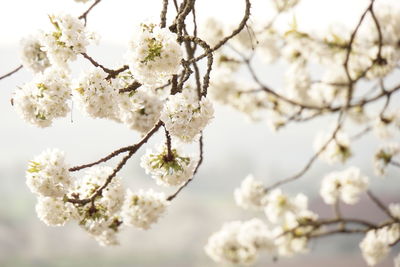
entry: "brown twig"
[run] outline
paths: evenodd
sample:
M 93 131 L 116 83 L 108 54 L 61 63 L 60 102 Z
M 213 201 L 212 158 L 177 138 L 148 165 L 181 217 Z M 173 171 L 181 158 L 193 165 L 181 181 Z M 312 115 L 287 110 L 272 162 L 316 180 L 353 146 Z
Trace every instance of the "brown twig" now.
M 95 60 L 86 53 L 81 53 L 82 56 L 86 59 L 93 65 L 96 67 L 100 67 L 102 70 L 108 74 L 107 78 L 106 78 L 107 80 L 115 78 L 117 75 L 124 71 L 128 69 L 130 67 L 127 65 L 125 65 L 120 68 L 115 70 L 107 68 Z M 138 87 L 140 87 L 139 85 Z
M 0 75 L 0 80 L 1 80 L 12 75 L 17 72 L 24 67 L 22 66 L 24 65 L 21 65 L 19 66 L 15 69 L 6 74 L 5 74 L 1 76 Z
M 132 83 L 126 87 L 118 90 L 120 94 L 121 93 L 130 92 L 134 91 L 143 85 L 141 84 L 140 83 L 135 81 L 135 82 Z
M 341 128 L 343 121 L 343 113 L 342 111 L 339 115 L 337 125 L 333 132 L 331 136 L 317 152 L 311 157 L 307 163 L 300 171 L 293 175 L 279 181 L 266 188 L 265 187 L 265 192 L 267 192 L 282 185 L 296 180 L 302 177 L 310 168 L 319 156 L 326 148 L 332 140 L 334 140 L 337 134 Z
M 165 124 L 164 127 L 166 139 L 167 152 L 166 159 L 164 160 L 168 161 L 172 161 L 174 158 L 172 151 L 171 137 L 169 132 L 168 131 L 165 127 Z
M 84 20 L 84 24 L 86 27 L 87 21 L 87 17 L 90 12 L 95 6 L 101 2 L 101 0 L 95 0 L 95 1 L 83 14 L 78 17 L 79 19 L 83 19 Z
M 198 61 L 205 57 L 210 53 L 212 53 L 217 50 L 221 47 L 228 41 L 241 32 L 246 25 L 247 22 L 250 16 L 250 12 L 251 6 L 250 0 L 245 0 L 246 7 L 245 8 L 245 12 L 243 18 L 237 28 L 229 35 L 224 38 L 220 41 L 208 51 L 192 60 L 197 61 Z
M 367 193 L 368 196 L 376 205 L 378 207 L 389 217 L 395 220 L 397 220 L 390 212 L 386 207 L 379 199 L 379 198 L 374 195 L 371 190 L 368 190 Z
M 159 121 L 137 144 L 130 146 L 124 147 L 117 150 L 116 150 L 105 157 L 99 160 L 92 163 L 82 165 L 73 167 L 69 169 L 70 172 L 79 171 L 83 169 L 91 167 L 107 161 L 117 156 L 122 153 L 127 152 L 133 151 L 136 152 L 142 145 L 146 143 L 149 138 L 161 127 L 162 123 L 163 122 Z
M 199 168 L 203 161 L 203 135 L 202 132 L 199 141 L 199 161 L 198 161 L 196 166 L 190 179 L 187 180 L 184 184 L 180 186 L 176 192 L 168 197 L 167 200 L 170 201 L 171 201 L 176 198 L 179 193 L 192 181 Z
M 182 40 L 190 41 L 195 43 L 202 47 L 206 52 L 207 54 L 207 68 L 206 73 L 203 78 L 202 96 L 206 96 L 207 94 L 207 90 L 209 86 L 210 79 L 210 75 L 212 68 L 213 61 L 213 57 L 210 46 L 204 41 L 198 37 L 194 36 L 183 36 L 179 38 Z M 189 60 L 188 61 L 189 63 L 193 63 L 197 61 Z
M 163 5 L 162 10 L 160 15 L 161 21 L 160 26 L 161 28 L 165 28 L 166 26 L 166 21 L 167 21 L 166 17 L 168 9 L 168 5 L 169 1 L 167 0 L 163 0 Z

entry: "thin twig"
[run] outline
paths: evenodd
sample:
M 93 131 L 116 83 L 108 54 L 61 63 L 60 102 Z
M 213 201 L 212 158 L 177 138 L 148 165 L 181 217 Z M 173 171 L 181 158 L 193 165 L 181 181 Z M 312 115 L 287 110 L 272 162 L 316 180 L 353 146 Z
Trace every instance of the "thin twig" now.
M 379 198 L 375 196 L 372 192 L 373 191 L 368 190 L 367 193 L 367 194 L 369 197 L 376 205 L 378 207 L 389 217 L 395 220 L 397 220 L 390 212 L 386 207 L 379 199 Z
M 307 163 L 300 171 L 293 175 L 279 181 L 266 188 L 265 187 L 265 192 L 267 192 L 277 187 L 288 183 L 296 180 L 302 177 L 310 168 L 319 156 L 326 148 L 332 140 L 334 140 L 337 134 L 341 128 L 343 122 L 343 118 L 344 116 L 342 111 L 339 115 L 337 125 L 332 134 L 332 135 L 316 153 L 311 157 Z
M 161 127 L 162 123 L 160 120 L 137 144 L 121 148 L 117 150 L 116 150 L 105 157 L 99 160 L 92 163 L 82 165 L 73 167 L 68 170 L 71 172 L 78 171 L 87 168 L 103 163 L 117 156 L 122 153 L 132 151 L 136 152 L 144 143 L 146 143 L 149 138 Z
M 84 20 L 84 24 L 86 27 L 87 21 L 87 17 L 90 12 L 95 6 L 101 2 L 101 0 L 95 0 L 95 1 L 83 14 L 78 17 L 79 19 L 83 19 Z
M 246 7 L 245 8 L 245 13 L 242 20 L 241 21 L 237 28 L 229 35 L 224 38 L 220 41 L 215 46 L 210 49 L 210 51 L 205 51 L 207 52 L 193 59 L 194 61 L 198 61 L 203 58 L 207 56 L 208 56 L 209 53 L 212 53 L 217 50 L 222 46 L 228 41 L 242 31 L 246 24 L 250 16 L 250 12 L 251 6 L 250 0 L 245 0 Z
M 203 161 L 203 135 L 202 132 L 199 141 L 199 155 L 200 153 L 199 160 L 196 166 L 190 179 L 189 179 L 181 186 L 178 189 L 174 194 L 170 195 L 167 199 L 169 201 L 171 201 L 176 198 L 179 193 L 192 181 L 199 168 Z
M 21 65 L 19 66 L 15 69 L 6 74 L 5 74 L 2 76 L 0 76 L 0 80 L 1 80 L 12 75 L 17 72 L 24 67 L 22 66 L 24 65 Z

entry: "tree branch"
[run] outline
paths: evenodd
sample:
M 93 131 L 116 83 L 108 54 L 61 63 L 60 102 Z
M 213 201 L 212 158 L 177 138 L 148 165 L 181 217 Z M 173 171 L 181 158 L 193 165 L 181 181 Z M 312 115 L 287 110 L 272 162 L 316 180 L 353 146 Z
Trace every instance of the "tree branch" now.
M 0 75 L 0 80 L 1 80 L 12 75 L 17 72 L 24 67 L 22 66 L 24 65 L 21 65 L 19 66 L 15 69 L 6 74 L 5 74 L 1 76 Z

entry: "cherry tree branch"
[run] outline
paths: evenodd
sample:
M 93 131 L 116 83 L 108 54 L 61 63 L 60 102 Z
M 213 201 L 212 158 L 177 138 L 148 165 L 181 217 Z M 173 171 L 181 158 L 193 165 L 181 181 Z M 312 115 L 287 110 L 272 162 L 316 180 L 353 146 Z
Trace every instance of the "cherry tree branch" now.
M 166 19 L 168 8 L 169 1 L 167 0 L 163 0 L 163 5 L 162 10 L 160 15 L 161 21 L 160 26 L 161 28 L 165 28 L 166 26 L 167 19 Z
M 73 167 L 69 169 L 70 172 L 79 171 L 83 169 L 87 168 L 106 162 L 122 153 L 134 151 L 134 153 L 144 144 L 145 144 L 152 135 L 157 132 L 160 127 L 161 127 L 162 123 L 160 120 L 139 142 L 134 145 L 129 146 L 121 148 L 117 150 L 116 150 L 105 157 L 99 160 L 92 163 L 82 165 Z
M 378 197 L 373 194 L 371 190 L 368 190 L 367 193 L 368 196 L 376 205 L 378 207 L 389 217 L 395 220 L 397 220 L 390 212 L 386 207 L 379 199 Z
M 243 18 L 237 28 L 229 35 L 224 38 L 220 41 L 208 51 L 192 60 L 197 61 L 198 61 L 205 57 L 210 53 L 212 53 L 217 50 L 221 47 L 227 42 L 242 31 L 250 17 L 250 13 L 251 5 L 250 0 L 245 0 L 246 7 L 245 8 L 245 12 Z
M 14 74 L 19 71 L 19 70 L 23 68 L 23 65 L 21 65 L 19 66 L 13 70 L 1 76 L 0 75 L 0 80 L 1 80 L 10 76 Z
M 181 191 L 194 179 L 194 177 L 203 161 L 203 135 L 202 132 L 199 141 L 199 160 L 197 163 L 192 175 L 190 179 L 187 180 L 184 184 L 180 186 L 176 192 L 168 197 L 167 198 L 168 201 L 171 201 L 176 198 Z
M 343 111 L 339 114 L 337 126 L 335 128 L 331 136 L 317 152 L 311 157 L 307 163 L 300 171 L 293 175 L 279 181 L 273 184 L 266 188 L 265 187 L 265 192 L 267 192 L 282 185 L 292 182 L 300 178 L 311 168 L 313 164 L 319 156 L 326 148 L 329 144 L 331 142 L 335 139 L 337 134 L 341 128 L 342 127 L 343 119 Z
M 87 17 L 88 15 L 95 6 L 101 2 L 101 0 L 95 0 L 95 1 L 83 14 L 78 17 L 79 19 L 83 19 L 84 20 L 84 24 L 86 27 L 87 21 Z

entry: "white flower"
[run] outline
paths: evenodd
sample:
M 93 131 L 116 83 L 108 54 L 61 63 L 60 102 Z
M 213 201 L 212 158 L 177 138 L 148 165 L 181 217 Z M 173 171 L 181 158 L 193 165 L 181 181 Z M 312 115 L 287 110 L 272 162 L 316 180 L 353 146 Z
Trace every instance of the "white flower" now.
M 63 15 L 49 16 L 50 20 L 54 27 L 55 31 L 43 35 L 42 43 L 51 63 L 62 67 L 66 67 L 68 61 L 77 59 L 75 55 L 86 52 L 86 46 L 89 44 L 90 34 L 86 31 L 83 20 L 79 20 L 79 19 L 67 14 L 61 14 Z
M 130 69 L 136 80 L 143 84 L 153 86 L 163 86 L 173 75 L 178 73 L 183 54 L 180 46 L 177 41 L 177 35 L 164 28 L 163 29 L 153 24 L 141 24 L 141 26 L 137 33 L 138 34 L 132 42 L 127 58 Z
M 396 218 L 400 220 L 400 203 L 393 203 L 389 204 L 388 208 L 390 212 L 391 215 Z
M 325 176 L 323 180 L 321 185 L 320 194 L 324 200 L 328 204 L 333 204 L 337 202 L 339 198 L 346 204 L 353 204 L 357 203 L 359 199 L 359 195 L 364 192 L 368 189 L 368 177 L 361 174 L 359 169 L 355 167 L 351 167 L 341 172 L 333 172 Z
M 339 131 L 336 134 L 335 138 L 331 141 L 332 135 L 331 133 L 324 133 L 322 132 L 317 135 L 314 144 L 314 151 L 320 151 L 329 140 L 329 142 L 319 155 L 320 159 L 330 164 L 338 163 L 339 162 L 343 163 L 351 156 L 350 143 L 349 137 L 344 133 Z
M 22 88 L 16 89 L 14 97 L 14 103 L 16 110 L 25 121 L 31 124 L 41 127 L 47 127 L 51 125 L 54 119 L 66 116 L 70 110 L 66 101 L 70 99 L 70 91 L 68 78 L 64 72 L 58 69 L 52 68 L 47 68 L 43 74 L 42 73 L 38 74 L 32 82 L 25 84 Z
M 122 223 L 120 216 L 106 217 L 96 217 L 98 213 L 94 212 L 93 214 L 93 218 L 88 218 L 79 222 L 81 227 L 91 236 L 102 246 L 109 246 L 118 245 L 119 243 L 117 236 L 120 230 Z
M 157 222 L 160 217 L 164 214 L 169 203 L 166 199 L 164 193 L 157 193 L 151 189 L 146 191 L 141 190 L 137 193 L 133 193 L 129 190 L 128 190 L 123 206 L 121 215 L 123 219 L 124 224 L 137 227 L 145 230 L 149 229 L 151 225 Z
M 118 100 L 119 113 L 118 118 L 126 125 L 130 128 L 138 131 L 142 133 L 147 133 L 156 123 L 159 119 L 161 110 L 163 106 L 161 101 L 156 97 L 149 94 L 141 90 L 137 90 L 129 94 L 125 93 L 119 95 Z
M 118 231 L 116 231 L 110 228 L 108 228 L 104 230 L 98 235 L 95 235 L 94 237 L 97 242 L 102 246 L 112 246 L 119 245 L 119 239 L 118 241 L 117 235 Z
M 94 118 L 105 118 L 115 120 L 117 120 L 118 112 L 118 107 L 117 103 L 118 91 L 111 86 L 110 82 L 106 80 L 108 74 L 98 67 L 85 73 L 81 78 L 73 93 L 74 99 L 78 104 L 79 108 L 88 115 Z
M 392 47 L 396 47 L 398 44 L 400 32 L 400 13 L 398 8 L 394 8 L 390 5 L 381 5 L 376 11 L 376 16 L 378 20 L 381 25 L 385 25 L 381 31 L 383 38 L 383 43 L 391 46 Z M 368 33 L 367 37 L 371 43 L 376 44 L 379 38 L 378 32 L 373 30 L 367 32 Z M 377 29 L 375 24 L 372 20 L 368 26 L 372 29 Z
M 313 47 L 311 44 L 310 39 L 304 38 L 303 39 L 301 35 L 296 34 L 296 29 L 293 29 L 294 31 L 288 33 L 285 37 L 285 46 L 281 49 L 282 51 L 282 57 L 287 60 L 288 63 L 294 63 L 297 61 L 303 61 L 308 60 L 311 56 L 313 52 Z
M 320 105 L 324 105 L 325 106 L 332 103 L 333 101 L 337 100 L 342 103 L 346 100 L 348 89 L 348 79 L 344 70 L 343 71 L 343 66 L 335 64 L 328 68 L 322 77 L 321 82 L 313 84 L 312 89 L 311 87 L 310 95 L 313 99 L 316 102 Z
M 37 156 L 30 162 L 26 174 L 27 181 L 26 182 L 30 190 L 34 193 L 42 196 L 57 197 L 61 197 L 66 194 L 72 183 L 72 179 L 68 170 L 68 166 L 65 162 L 64 153 L 57 149 L 48 149 Z
M 262 209 L 265 203 L 265 198 L 266 194 L 264 186 L 261 181 L 257 180 L 250 173 L 242 182 L 240 188 L 235 189 L 234 194 L 235 200 L 237 205 L 245 209 Z
M 179 138 L 181 141 L 189 143 L 193 141 L 208 124 L 213 117 L 214 111 L 211 102 L 203 96 L 199 102 L 196 94 L 187 88 L 181 93 L 171 95 L 165 105 L 163 110 L 162 110 L 160 119 L 164 122 L 166 128 L 172 136 Z
M 280 129 L 285 126 L 288 121 L 286 116 L 279 110 L 270 110 L 269 112 L 268 110 L 267 124 L 268 128 L 273 132 L 277 132 Z M 284 106 L 285 108 L 289 106 L 287 105 L 285 105 L 284 102 L 277 102 L 279 107 Z
M 382 260 L 387 256 L 390 251 L 390 248 L 388 244 L 387 239 L 385 235 L 382 231 L 376 230 L 371 230 L 367 232 L 365 237 L 360 244 L 361 251 L 364 258 L 369 266 L 373 266 Z
M 30 36 L 21 40 L 21 53 L 20 58 L 21 56 L 22 65 L 26 68 L 34 72 L 35 73 L 42 72 L 51 65 L 45 51 L 43 51 L 43 46 L 40 41 L 41 37 L 37 36 Z
M 95 211 L 91 210 L 90 205 L 83 206 L 82 219 L 97 219 L 101 217 L 109 217 L 120 211 L 124 200 L 125 191 L 120 177 L 114 177 L 112 180 L 102 192 L 101 196 L 97 197 L 95 200 Z M 79 195 L 81 199 L 89 198 L 99 188 L 104 185 L 109 176 L 114 172 L 113 168 L 106 166 L 96 166 L 86 170 L 84 177 L 77 182 L 74 193 Z
M 257 47 L 257 51 L 259 51 L 261 56 L 261 59 L 266 63 L 272 63 L 277 60 L 280 56 L 281 54 L 280 47 L 278 42 L 279 38 L 277 34 L 274 30 L 264 30 L 259 34 L 257 36 L 258 43 Z
M 342 173 L 336 172 L 332 172 L 324 177 L 322 181 L 320 190 L 320 194 L 324 200 L 326 204 L 332 204 L 336 203 L 340 196 L 341 180 Z
M 121 178 L 117 177 L 113 177 L 111 181 L 98 197 L 96 197 L 93 203 L 89 203 L 83 206 L 75 206 L 75 212 L 74 210 L 75 219 L 79 221 L 79 225 L 93 237 L 103 246 L 114 245 L 119 244 L 116 235 L 119 231 L 122 221 L 120 217 L 120 214 L 125 195 L 125 190 L 121 183 Z M 104 185 L 109 176 L 113 173 L 113 168 L 105 166 L 96 166 L 87 170 L 84 177 L 76 183 L 76 187 L 71 196 L 77 195 L 82 199 L 90 198 L 100 187 Z
M 400 236 L 400 223 L 393 223 L 391 224 L 386 226 L 378 230 L 381 232 L 381 235 L 385 236 L 386 239 L 388 244 L 393 244 L 399 240 Z
M 274 0 L 273 2 L 275 7 L 278 12 L 283 12 L 288 10 L 296 6 L 299 1 L 300 0 Z
M 72 208 L 70 203 L 64 202 L 62 198 L 46 197 L 42 197 L 40 196 L 36 205 L 36 209 L 37 215 L 41 221 L 43 221 L 46 225 L 51 226 L 63 226 L 71 217 L 71 210 Z
M 373 62 L 376 58 L 378 50 L 378 46 L 374 46 L 370 48 L 368 52 L 371 62 L 370 64 L 372 65 L 371 69 L 367 72 L 366 76 L 368 79 L 383 78 L 392 72 L 395 67 L 396 67 L 398 62 L 400 58 L 400 54 L 397 48 L 389 45 L 384 45 L 380 48 L 381 50 L 382 62 Z
M 249 265 L 253 263 L 256 259 L 257 255 L 257 251 L 254 246 L 247 246 L 239 242 L 238 235 L 242 229 L 243 223 L 239 221 L 232 221 L 234 222 L 225 223 L 219 231 L 215 233 L 210 236 L 207 243 L 205 247 L 206 252 L 214 261 L 222 263 L 229 263 Z
M 237 237 L 239 242 L 245 246 L 249 247 L 253 247 L 258 250 L 266 250 L 271 253 L 275 253 L 276 247 L 274 242 L 274 238 L 273 233 L 265 223 L 261 220 L 257 218 L 254 218 L 250 220 L 243 223 Z
M 235 77 L 230 73 L 224 70 L 214 73 L 213 79 L 210 82 L 209 94 L 212 99 L 224 105 L 228 105 L 248 116 L 252 121 L 259 121 L 265 114 L 268 101 L 268 96 L 265 92 L 259 91 L 252 91 L 253 88 L 246 83 L 239 82 L 234 79 Z
M 286 92 L 289 98 L 305 104 L 314 104 L 310 95 L 311 79 L 309 71 L 307 69 L 307 60 L 297 60 L 291 64 L 287 71 L 285 76 L 286 88 Z
M 398 134 L 400 129 L 400 112 L 399 110 L 395 112 L 387 112 L 387 114 L 378 116 L 374 121 L 373 126 L 374 133 L 381 139 L 388 139 L 392 138 Z
M 283 225 L 284 225 L 285 230 L 290 230 L 292 234 L 296 237 L 301 237 L 306 236 L 319 229 L 318 225 L 312 224 L 312 222 L 316 222 L 318 218 L 318 215 L 310 210 L 305 209 L 300 211 L 296 214 L 291 212 L 286 215 L 285 220 Z
M 392 159 L 400 154 L 400 145 L 397 143 L 390 143 L 382 145 L 376 153 L 374 159 L 374 170 L 376 174 L 380 176 L 384 176 L 386 173 L 386 169 L 388 165 L 392 160 Z
M 285 217 L 285 220 L 282 225 L 277 226 L 273 231 L 276 238 L 274 239 L 279 255 L 287 257 L 290 257 L 296 254 L 308 252 L 308 235 L 317 230 L 318 230 L 318 226 L 315 226 L 309 223 L 316 221 L 319 218 L 316 214 L 308 210 L 302 210 L 296 214 L 292 212 L 288 212 Z
M 219 43 L 219 41 L 221 41 L 225 35 L 226 30 L 224 27 L 224 23 L 215 19 L 214 17 L 208 17 L 200 26 L 199 36 L 202 39 L 212 47 Z
M 184 154 L 177 148 L 171 149 L 171 154 L 169 159 L 168 156 L 168 150 L 166 145 L 162 145 L 154 152 L 148 148 L 146 154 L 142 156 L 141 161 L 141 165 L 145 170 L 147 174 L 149 174 L 156 180 L 157 184 L 167 186 L 176 186 L 180 185 L 185 182 L 192 177 L 197 161 L 190 157 Z
M 305 236 L 297 236 L 291 232 L 287 233 L 286 234 L 286 229 L 282 228 L 279 225 L 274 231 L 277 237 L 275 240 L 275 245 L 277 246 L 279 255 L 289 257 L 299 253 L 304 253 L 308 251 L 307 244 L 308 246 L 308 238 Z
M 284 220 L 287 215 L 291 213 L 297 214 L 303 210 L 306 210 L 308 205 L 308 198 L 303 194 L 297 194 L 295 197 L 291 198 L 283 193 L 282 193 L 281 189 L 275 189 L 267 194 L 266 201 L 265 213 L 269 221 L 273 223 L 277 223 L 280 221 Z
M 359 168 L 352 167 L 345 170 L 341 182 L 342 187 L 341 190 L 341 197 L 343 201 L 348 204 L 355 204 L 359 199 L 359 195 L 367 190 L 369 184 L 368 177 L 361 174 Z

